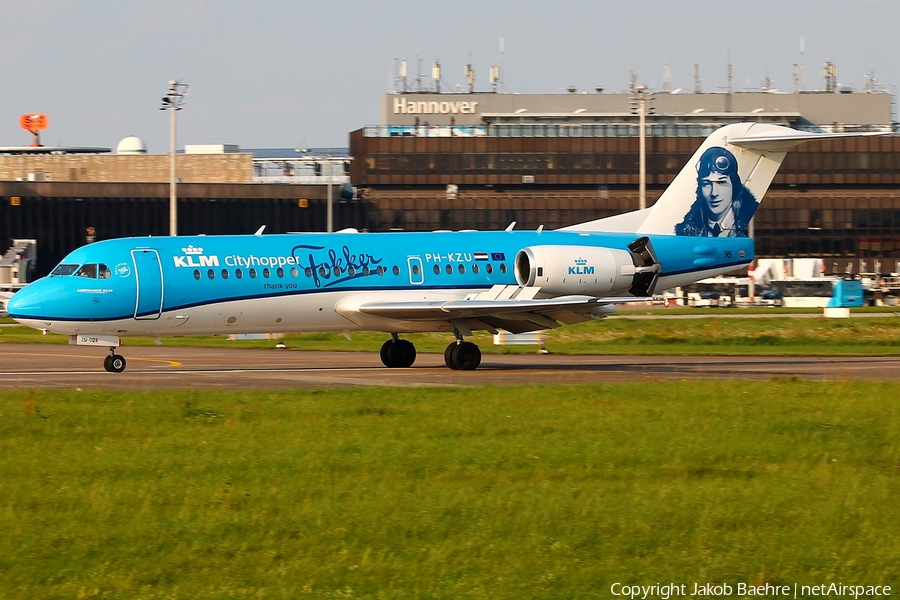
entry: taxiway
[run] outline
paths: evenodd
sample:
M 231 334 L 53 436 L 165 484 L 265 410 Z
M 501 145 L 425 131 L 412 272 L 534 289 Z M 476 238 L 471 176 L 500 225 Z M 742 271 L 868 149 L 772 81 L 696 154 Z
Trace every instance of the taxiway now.
M 629 382 L 649 380 L 710 379 L 754 380 L 790 377 L 821 381 L 849 379 L 900 380 L 900 357 L 816 357 L 636 356 L 510 355 L 485 355 L 480 369 L 468 372 L 447 370 L 440 354 L 420 354 L 412 369 L 386 369 L 376 353 L 170 347 L 124 347 L 121 352 L 128 360 L 128 369 L 122 374 L 107 373 L 102 366 L 103 352 L 82 347 L 30 344 L 0 344 L 0 390 L 24 388 L 146 390 L 171 389 L 274 389 L 361 386 L 404 387 Z

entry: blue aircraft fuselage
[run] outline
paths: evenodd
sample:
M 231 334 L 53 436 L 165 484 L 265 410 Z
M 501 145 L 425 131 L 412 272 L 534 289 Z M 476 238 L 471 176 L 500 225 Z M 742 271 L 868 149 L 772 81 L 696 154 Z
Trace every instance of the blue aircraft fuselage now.
M 91 330 L 87 324 L 115 321 L 159 321 L 162 317 L 197 308 L 208 308 L 235 302 L 326 294 L 334 300 L 351 293 L 416 292 L 470 293 L 500 284 L 515 285 L 514 264 L 517 253 L 525 247 L 554 246 L 604 247 L 626 251 L 637 235 L 556 231 L 496 231 L 486 232 L 405 233 L 315 233 L 264 235 L 125 238 L 92 243 L 70 253 L 51 275 L 29 285 L 11 300 L 8 311 L 14 318 L 40 328 L 40 322 L 54 322 L 54 330 L 64 334 Z M 649 237 L 662 266 L 658 291 L 744 266 L 753 260 L 752 238 L 698 238 L 658 235 Z M 121 334 L 164 334 L 180 324 L 146 323 L 140 328 L 119 327 Z M 315 313 L 301 323 L 273 323 L 271 330 L 316 330 Z M 568 266 L 571 276 L 590 275 L 598 266 L 581 259 Z M 321 330 L 342 329 L 323 319 Z M 83 324 L 77 330 L 63 325 L 67 322 Z

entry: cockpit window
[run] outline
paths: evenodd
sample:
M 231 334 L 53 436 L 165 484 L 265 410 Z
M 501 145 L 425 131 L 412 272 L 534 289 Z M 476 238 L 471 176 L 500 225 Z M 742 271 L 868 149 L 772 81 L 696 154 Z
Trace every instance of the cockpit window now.
M 79 265 L 75 264 L 60 264 L 51 272 L 51 276 L 68 276 L 75 272 L 78 269 Z
M 75 274 L 75 276 L 83 277 L 88 278 L 97 278 L 97 264 L 93 263 L 89 263 L 82 266 Z
M 111 275 L 111 272 L 107 265 L 100 263 L 99 266 L 99 279 L 109 279 Z

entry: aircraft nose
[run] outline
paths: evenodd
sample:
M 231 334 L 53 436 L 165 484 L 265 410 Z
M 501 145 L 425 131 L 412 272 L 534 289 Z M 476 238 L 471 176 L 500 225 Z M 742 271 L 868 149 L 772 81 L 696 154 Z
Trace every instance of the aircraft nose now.
M 24 288 L 13 295 L 7 305 L 7 311 L 10 317 L 17 319 L 30 319 L 41 315 L 43 304 L 43 298 L 41 293 L 37 286 L 29 285 Z

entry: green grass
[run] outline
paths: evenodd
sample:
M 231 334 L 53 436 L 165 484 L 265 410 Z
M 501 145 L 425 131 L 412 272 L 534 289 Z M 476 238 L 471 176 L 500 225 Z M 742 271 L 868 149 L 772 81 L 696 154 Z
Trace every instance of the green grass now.
M 3 393 L 0 404 L 0 590 L 1 598 L 610 598 L 610 583 L 704 582 L 900 584 L 900 548 L 896 543 L 900 474 L 900 402 L 879 383 L 843 382 L 815 383 L 776 379 L 768 382 L 646 383 L 627 385 L 409 390 L 350 390 L 224 393 L 174 392 L 145 393 L 20 391 Z
M 852 355 L 871 356 L 900 355 L 900 318 L 893 316 L 841 319 L 799 318 L 783 315 L 766 318 L 651 319 L 635 318 L 639 312 L 608 318 L 603 321 L 567 326 L 545 332 L 546 349 L 557 354 L 789 355 Z M 352 341 L 336 333 L 289 334 L 283 339 L 291 350 L 378 351 L 388 335 L 376 332 L 352 333 Z M 224 336 L 191 336 L 179 338 L 162 338 L 165 345 L 177 346 L 272 348 L 273 341 L 230 341 Z M 67 343 L 67 336 L 43 335 L 38 331 L 16 326 L 0 326 L 0 343 Z M 453 337 L 448 334 L 417 334 L 404 336 L 414 342 L 419 352 L 442 352 Z M 535 346 L 492 346 L 491 335 L 479 331 L 472 338 L 485 353 L 534 353 Z M 148 338 L 124 338 L 124 345 L 150 345 L 154 342 Z

